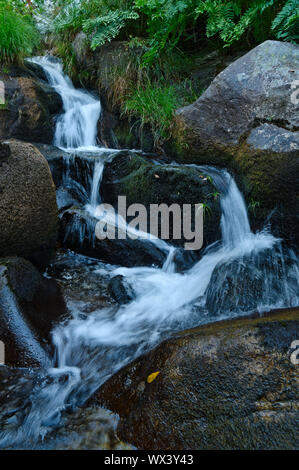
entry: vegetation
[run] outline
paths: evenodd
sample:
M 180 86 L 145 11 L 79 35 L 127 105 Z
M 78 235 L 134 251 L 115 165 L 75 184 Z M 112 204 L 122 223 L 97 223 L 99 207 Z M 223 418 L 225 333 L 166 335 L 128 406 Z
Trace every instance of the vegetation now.
M 92 50 L 106 42 L 117 38 L 121 35 L 127 39 L 133 35 L 141 36 L 147 39 L 147 50 L 143 56 L 144 64 L 151 64 L 162 51 L 180 46 L 200 43 L 207 38 L 214 38 L 219 39 L 224 47 L 228 47 L 239 41 L 244 40 L 253 45 L 263 41 L 268 38 L 276 38 L 281 40 L 298 41 L 299 0 L 236 0 L 232 1 L 222 0 L 133 0 L 129 1 L 113 0 L 83 0 L 79 2 L 69 0 L 62 2 L 58 0 L 54 23 L 50 25 L 50 29 L 58 34 L 67 32 L 70 36 L 80 30 L 86 31 Z
M 25 10 L 24 11 L 25 5 L 19 2 L 12 2 L 0 0 L 0 63 L 20 62 L 26 56 L 31 55 L 33 48 L 39 43 L 39 35 L 35 26 L 31 15 L 29 9 Z
M 137 119 L 141 126 L 147 125 L 151 127 L 157 145 L 165 140 L 174 130 L 174 112 L 177 107 L 185 105 L 195 100 L 204 91 L 190 79 L 195 55 L 209 47 L 228 54 L 237 50 L 246 50 L 269 38 L 294 42 L 298 41 L 299 17 L 299 0 L 95 0 L 54 0 L 50 3 L 43 0 L 0 0 L 0 61 L 5 62 L 21 60 L 24 56 L 29 55 L 39 40 L 33 21 L 35 19 L 41 32 L 54 40 L 57 51 L 63 59 L 69 73 L 86 82 L 89 71 L 76 69 L 76 58 L 71 44 L 79 31 L 85 33 L 88 47 L 92 51 L 105 44 L 114 40 L 125 40 L 129 45 L 132 58 L 126 66 L 115 68 L 110 90 L 113 103 L 119 108 L 122 114 Z
M 162 139 L 166 139 L 171 126 L 174 113 L 179 106 L 179 102 L 176 95 L 174 86 L 163 86 L 155 83 L 154 85 L 149 82 L 144 88 L 140 87 L 135 90 L 127 100 L 124 107 L 124 114 L 136 116 L 140 116 L 140 122 L 142 127 L 146 124 L 150 125 L 153 132 L 156 144 Z

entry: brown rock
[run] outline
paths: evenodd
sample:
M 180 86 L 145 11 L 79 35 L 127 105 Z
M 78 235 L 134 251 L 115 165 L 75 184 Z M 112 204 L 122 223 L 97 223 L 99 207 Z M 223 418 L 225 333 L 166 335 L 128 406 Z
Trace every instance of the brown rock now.
M 40 267 L 44 267 L 54 255 L 56 243 L 58 226 L 58 212 L 54 185 L 48 164 L 43 156 L 33 145 L 11 140 L 8 145 L 11 152 L 9 157 L 0 161 L 0 256 L 7 256 L 16 255 L 28 259 Z
M 52 143 L 54 133 L 55 123 L 54 116 L 59 113 L 62 107 L 62 102 L 61 98 L 47 83 L 40 81 L 35 77 L 25 68 L 17 68 L 9 67 L 6 73 L 0 72 L 0 80 L 3 81 L 5 90 L 5 105 L 0 108 L 0 139 L 17 138 L 26 141 L 35 142 Z
M 238 319 L 210 324 L 178 334 L 176 338 L 169 339 L 152 351 L 121 370 L 103 385 L 97 395 L 99 402 L 120 415 L 121 419 L 117 432 L 119 437 L 142 449 L 184 450 L 193 449 L 294 449 L 299 446 L 296 431 L 296 421 L 298 417 L 298 397 L 297 366 L 290 361 L 291 343 L 295 340 L 299 322 L 299 309 L 272 312 L 262 317 Z M 151 383 L 147 383 L 147 376 L 159 370 L 158 376 Z

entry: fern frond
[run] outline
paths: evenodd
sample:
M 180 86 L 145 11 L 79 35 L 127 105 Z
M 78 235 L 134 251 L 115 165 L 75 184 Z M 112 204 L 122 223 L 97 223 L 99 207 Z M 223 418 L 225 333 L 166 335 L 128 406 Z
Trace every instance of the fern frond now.
M 299 0 L 288 0 L 282 9 L 277 15 L 273 21 L 271 29 L 274 32 L 277 39 L 281 39 L 293 42 L 299 41 Z

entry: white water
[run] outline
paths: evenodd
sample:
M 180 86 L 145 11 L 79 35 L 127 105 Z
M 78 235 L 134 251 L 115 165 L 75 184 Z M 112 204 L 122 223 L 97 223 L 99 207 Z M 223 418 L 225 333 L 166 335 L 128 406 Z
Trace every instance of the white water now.
M 97 125 L 101 112 L 101 102 L 90 95 L 90 94 L 82 90 L 75 89 L 69 77 L 64 74 L 61 63 L 48 57 L 36 57 L 30 60 L 36 64 L 42 66 L 47 76 L 49 83 L 61 96 L 63 101 L 64 113 L 59 117 L 57 122 L 54 140 L 54 145 L 66 150 L 97 151 Z
M 99 191 L 100 186 L 102 179 L 104 168 L 104 162 L 100 160 L 99 161 L 95 163 L 95 166 L 93 176 L 92 186 L 90 200 L 90 206 L 94 209 L 97 207 L 100 202 Z
M 298 304 L 298 273 L 295 262 L 287 272 L 280 241 L 267 232 L 252 234 L 250 227 L 244 200 L 233 179 L 225 170 L 207 169 L 207 172 L 211 171 L 216 185 L 221 189 L 221 241 L 209 247 L 202 256 L 199 262 L 184 274 L 177 273 L 174 261 L 174 248 L 168 245 L 168 256 L 162 269 L 145 267 L 127 268 L 119 267 L 115 269 L 113 274 L 123 274 L 136 293 L 136 299 L 129 304 L 113 309 L 102 309 L 82 318 L 79 311 L 73 312 L 73 319 L 66 324 L 58 326 L 53 333 L 53 341 L 56 348 L 57 367 L 49 369 L 50 383 L 31 396 L 31 407 L 22 426 L 14 433 L 8 433 L 2 436 L 1 446 L 14 443 L 28 442 L 30 438 L 35 439 L 44 435 L 60 422 L 62 410 L 85 402 L 102 383 L 121 367 L 151 348 L 174 331 L 190 327 L 213 320 L 206 306 L 207 300 L 206 296 L 214 270 L 230 261 L 236 261 L 239 266 L 249 263 L 257 279 L 263 278 L 263 294 L 256 302 L 254 310 L 262 311 L 277 307 L 289 307 Z M 99 188 L 103 172 L 103 164 L 95 164 L 89 200 L 89 210 L 94 213 L 99 202 Z M 270 249 L 272 254 L 268 266 L 260 262 L 260 256 Z M 236 312 L 224 313 L 217 319 L 247 313 L 238 309 L 238 298 L 236 298 Z M 59 134 L 65 143 L 68 139 L 67 130 L 59 127 Z M 222 293 L 222 280 L 215 287 Z M 235 274 L 234 283 L 238 284 L 238 274 Z M 225 304 L 225 299 L 221 298 L 219 304 Z

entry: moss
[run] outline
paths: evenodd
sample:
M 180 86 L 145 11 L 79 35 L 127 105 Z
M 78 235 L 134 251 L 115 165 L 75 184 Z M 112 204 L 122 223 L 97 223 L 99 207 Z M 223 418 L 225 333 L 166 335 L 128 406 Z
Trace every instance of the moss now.
M 299 161 L 296 153 L 284 153 L 255 149 L 247 144 L 243 138 L 238 145 L 221 145 L 216 142 L 200 141 L 195 133 L 185 130 L 185 145 L 173 140 L 167 149 L 174 158 L 181 162 L 211 165 L 227 168 L 235 177 L 240 188 L 244 195 L 248 205 L 253 201 L 257 201 L 254 212 L 250 213 L 253 230 L 261 230 L 271 213 L 271 224 L 274 235 L 283 237 L 291 245 L 298 246 L 298 235 L 299 229 L 296 214 L 298 199 L 298 185 Z

